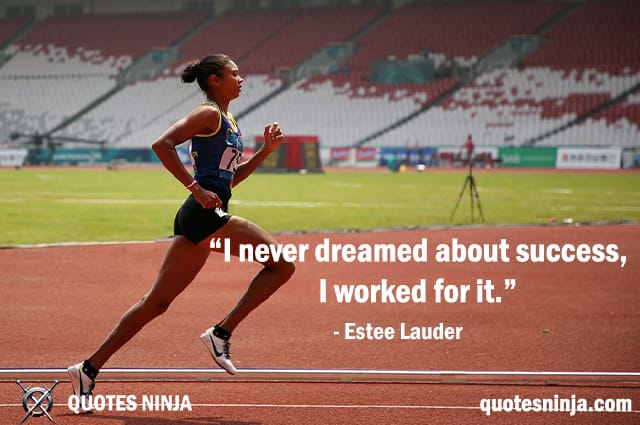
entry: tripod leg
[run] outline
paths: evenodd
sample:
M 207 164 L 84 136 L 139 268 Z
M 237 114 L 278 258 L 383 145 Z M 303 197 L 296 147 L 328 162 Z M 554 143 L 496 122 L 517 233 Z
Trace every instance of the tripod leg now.
M 480 201 L 480 198 L 477 189 L 477 187 L 474 180 L 472 178 L 471 184 L 471 188 L 472 196 L 475 197 L 482 222 L 484 222 L 484 218 Z M 473 205 L 472 207 L 472 215 L 473 213 Z
M 470 180 L 470 176 L 467 176 L 467 177 L 460 192 L 456 203 L 450 217 L 450 222 L 452 221 L 455 213 L 458 207 L 463 195 L 466 188 Z
M 474 223 L 474 193 L 473 189 L 475 186 L 473 176 L 469 176 L 470 184 L 470 191 L 469 189 L 470 195 L 470 206 L 471 218 L 471 222 Z

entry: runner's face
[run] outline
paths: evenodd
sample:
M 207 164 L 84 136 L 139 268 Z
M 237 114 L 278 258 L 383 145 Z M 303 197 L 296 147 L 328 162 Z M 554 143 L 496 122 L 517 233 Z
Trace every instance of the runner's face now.
M 235 63 L 231 61 L 227 65 L 223 70 L 219 81 L 219 87 L 225 97 L 232 99 L 239 97 L 242 87 L 243 80 L 239 73 L 238 67 Z

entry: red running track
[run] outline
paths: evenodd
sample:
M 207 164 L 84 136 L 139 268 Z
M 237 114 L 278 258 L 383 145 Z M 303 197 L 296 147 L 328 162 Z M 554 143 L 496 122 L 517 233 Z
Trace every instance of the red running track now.
M 617 225 L 609 226 L 476 228 L 340 234 L 281 235 L 280 242 L 317 246 L 327 236 L 333 244 L 416 243 L 428 237 L 429 263 L 360 264 L 299 262 L 293 279 L 235 330 L 232 348 L 235 362 L 239 368 L 349 368 L 408 370 L 640 371 L 639 265 L 640 225 Z M 132 411 L 104 411 L 78 418 L 65 406 L 71 385 L 63 381 L 55 390 L 52 414 L 57 423 L 146 424 L 255 424 L 376 423 L 385 424 L 450 423 L 552 424 L 569 423 L 640 423 L 640 391 L 636 385 L 577 385 L 571 386 L 467 385 L 314 382 L 98 382 L 95 394 L 161 394 L 188 395 L 193 411 L 164 412 Z M 164 242 L 145 244 L 98 245 L 0 250 L 2 296 L 0 368 L 62 368 L 87 356 L 116 322 L 122 312 L 147 291 L 168 244 Z M 177 299 L 167 313 L 150 324 L 108 362 L 107 367 L 213 367 L 207 351 L 198 339 L 200 332 L 222 317 L 237 299 L 258 267 L 254 264 L 226 264 L 220 256 L 213 255 L 194 283 Z M 466 244 L 498 243 L 503 238 L 513 247 L 519 244 L 615 244 L 628 261 L 623 269 L 619 263 L 517 263 L 472 263 L 444 264 L 433 261 L 437 244 L 450 243 L 453 237 Z M 476 279 L 491 280 L 498 286 L 493 295 L 502 297 L 502 303 L 433 303 L 337 303 L 330 295 L 327 303 L 320 303 L 320 278 L 329 284 L 378 284 L 385 277 L 390 283 L 416 285 L 423 277 L 430 286 L 441 276 L 447 284 L 475 284 Z M 482 398 L 584 398 L 592 403 L 596 398 L 624 398 L 632 401 L 633 413 L 495 413 L 488 417 L 478 409 Z M 345 340 L 345 322 L 393 327 L 445 325 L 463 327 L 460 340 Z M 23 418 L 22 391 L 13 381 L 0 384 L 0 416 L 16 424 Z M 504 279 L 516 279 L 514 289 L 504 289 Z M 48 421 L 43 417 L 28 419 L 28 423 Z M 30 383 L 47 388 L 52 382 Z

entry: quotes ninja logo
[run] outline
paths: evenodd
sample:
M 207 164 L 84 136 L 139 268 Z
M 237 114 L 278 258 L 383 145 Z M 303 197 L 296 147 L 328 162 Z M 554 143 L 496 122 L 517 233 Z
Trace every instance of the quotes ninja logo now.
M 37 417 L 45 415 L 53 424 L 56 421 L 50 416 L 49 412 L 53 406 L 53 397 L 52 390 L 58 385 L 59 381 L 55 381 L 53 385 L 47 389 L 38 387 L 30 388 L 25 388 L 20 381 L 16 381 L 16 382 L 24 392 L 23 401 L 23 407 L 26 413 L 20 423 L 23 423 L 32 416 Z

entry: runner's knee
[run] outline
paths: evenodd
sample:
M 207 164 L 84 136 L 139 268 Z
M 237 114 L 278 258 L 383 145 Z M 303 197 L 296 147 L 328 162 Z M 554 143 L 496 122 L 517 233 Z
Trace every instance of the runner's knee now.
M 167 311 L 173 301 L 156 297 L 150 297 L 149 295 L 145 295 L 140 301 L 139 303 L 143 309 L 154 316 L 158 316 L 162 314 Z
M 277 263 L 276 262 L 276 267 L 275 267 L 280 274 L 288 280 L 294 273 L 296 268 L 294 263 L 292 262 L 285 261 L 281 261 Z

